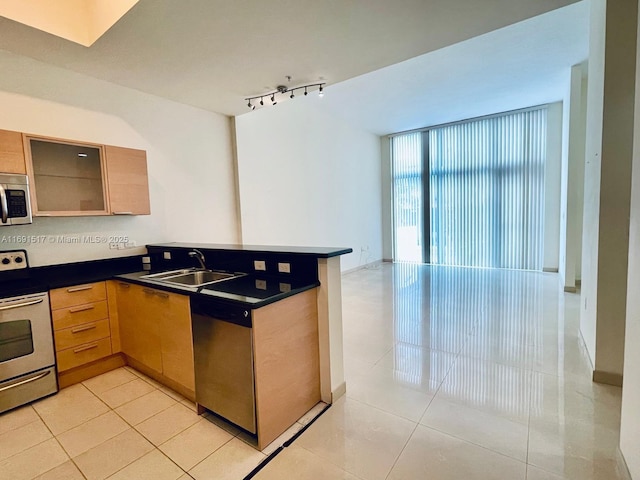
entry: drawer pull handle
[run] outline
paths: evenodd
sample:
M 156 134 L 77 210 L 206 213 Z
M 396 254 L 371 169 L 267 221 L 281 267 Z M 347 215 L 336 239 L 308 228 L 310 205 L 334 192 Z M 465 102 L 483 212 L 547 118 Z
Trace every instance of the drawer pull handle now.
M 69 309 L 69 312 L 72 313 L 76 313 L 93 309 L 96 307 L 93 305 L 83 305 L 85 306 L 74 307 Z
M 89 290 L 93 288 L 93 285 L 84 285 L 86 286 L 82 286 L 70 288 L 67 289 L 67 292 L 72 293 L 82 291 Z
M 124 288 L 130 288 L 131 285 L 129 283 L 123 282 L 118 282 L 119 286 L 123 287 Z
M 95 324 L 90 324 L 84 326 L 78 327 L 71 329 L 71 333 L 75 334 L 90 330 L 97 328 L 97 325 Z
M 98 347 L 98 343 L 92 343 L 94 344 L 89 344 L 78 348 L 73 350 L 75 352 L 73 353 L 78 353 L 92 349 L 93 349 Z
M 111 213 L 114 215 L 133 215 L 133 212 L 131 211 L 115 211 Z
M 156 292 L 154 290 L 146 288 L 143 288 L 143 292 L 150 295 L 154 295 Z
M 169 298 L 169 294 L 164 292 L 154 292 L 156 295 L 162 298 Z

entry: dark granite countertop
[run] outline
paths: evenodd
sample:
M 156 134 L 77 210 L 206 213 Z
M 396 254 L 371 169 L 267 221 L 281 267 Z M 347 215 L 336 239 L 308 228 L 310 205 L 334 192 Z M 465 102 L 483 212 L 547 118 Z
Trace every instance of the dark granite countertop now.
M 320 258 L 328 258 L 347 254 L 352 252 L 353 248 L 331 247 L 307 247 L 250 245 L 240 244 L 218 244 L 196 243 L 184 243 L 177 242 L 171 243 L 150 244 L 148 247 L 169 248 L 179 248 L 208 250 L 231 251 L 235 252 L 239 251 L 248 252 L 275 253 L 284 253 L 298 255 L 305 255 Z
M 183 285 L 170 284 L 153 278 L 143 278 L 151 273 L 147 271 L 140 271 L 114 276 L 118 279 L 174 293 L 190 295 L 203 295 L 209 298 L 215 298 L 227 303 L 231 303 L 246 306 L 252 308 L 259 308 L 296 294 L 319 286 L 320 282 L 298 281 L 291 278 L 244 274 L 238 277 L 198 287 L 194 287 Z

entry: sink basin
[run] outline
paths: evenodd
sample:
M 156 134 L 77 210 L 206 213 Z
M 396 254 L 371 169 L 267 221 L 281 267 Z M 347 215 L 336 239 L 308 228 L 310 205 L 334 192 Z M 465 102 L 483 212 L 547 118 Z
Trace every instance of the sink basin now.
M 165 283 L 197 287 L 238 277 L 245 274 L 219 272 L 208 270 L 182 269 L 147 275 L 141 277 Z

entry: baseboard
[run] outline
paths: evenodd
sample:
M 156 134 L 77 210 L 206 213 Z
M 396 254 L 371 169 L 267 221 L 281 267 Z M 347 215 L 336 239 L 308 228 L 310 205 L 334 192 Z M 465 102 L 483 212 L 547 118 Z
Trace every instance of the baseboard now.
M 342 271 L 341 274 L 344 275 L 357 271 L 368 268 L 373 268 L 381 264 L 383 260 L 379 259 L 372 262 L 365 264 L 346 270 Z
M 121 367 L 126 365 L 126 361 L 124 355 L 119 352 L 108 357 L 96 360 L 90 363 L 76 367 L 72 369 L 58 373 L 58 381 L 60 389 L 76 384 L 107 372 Z
M 618 458 L 617 458 L 619 466 L 620 466 L 622 471 L 626 476 L 627 480 L 632 480 L 632 477 L 625 458 L 619 446 L 618 446 L 617 450 Z
M 597 370 L 593 370 L 593 382 L 598 383 L 604 384 L 621 387 L 623 386 L 623 375 L 614 373 L 606 372 Z
M 577 293 L 577 289 L 576 287 L 566 286 L 564 288 L 564 292 L 571 293 Z
M 332 391 L 332 403 L 334 402 L 341 397 L 346 394 L 346 382 L 342 382 L 336 389 Z
M 393 259 L 391 259 L 383 258 L 382 261 L 384 263 L 393 263 Z
M 559 269 L 557 268 L 552 268 L 544 267 L 542 270 L 543 272 L 548 273 L 558 273 L 559 271 Z

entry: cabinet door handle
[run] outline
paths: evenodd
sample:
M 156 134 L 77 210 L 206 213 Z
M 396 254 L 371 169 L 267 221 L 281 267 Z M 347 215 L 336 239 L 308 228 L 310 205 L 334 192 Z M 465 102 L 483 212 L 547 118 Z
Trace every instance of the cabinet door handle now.
M 93 349 L 98 347 L 98 343 L 92 343 L 94 344 L 89 344 L 78 348 L 73 350 L 75 352 L 73 353 L 78 353 L 92 349 Z
M 72 293 L 82 291 L 89 290 L 93 288 L 93 285 L 84 285 L 86 286 L 82 286 L 70 288 L 67 289 L 67 292 Z
M 133 215 L 133 212 L 129 211 L 119 211 L 115 212 L 115 211 L 111 213 L 114 215 Z
M 90 330 L 97 328 L 97 325 L 95 324 L 91 324 L 79 327 L 78 327 L 71 329 L 71 333 L 75 334 L 78 333 Z
M 146 288 L 143 288 L 143 292 L 150 295 L 154 295 L 156 292 L 154 290 Z
M 72 313 L 76 313 L 93 309 L 95 308 L 95 305 L 83 305 L 85 306 L 74 307 L 69 309 L 69 312 Z
M 169 298 L 169 294 L 164 292 L 160 292 L 156 291 L 155 294 L 156 295 L 162 298 Z
M 131 285 L 129 283 L 123 282 L 118 282 L 119 286 L 123 287 L 124 288 L 130 288 Z

